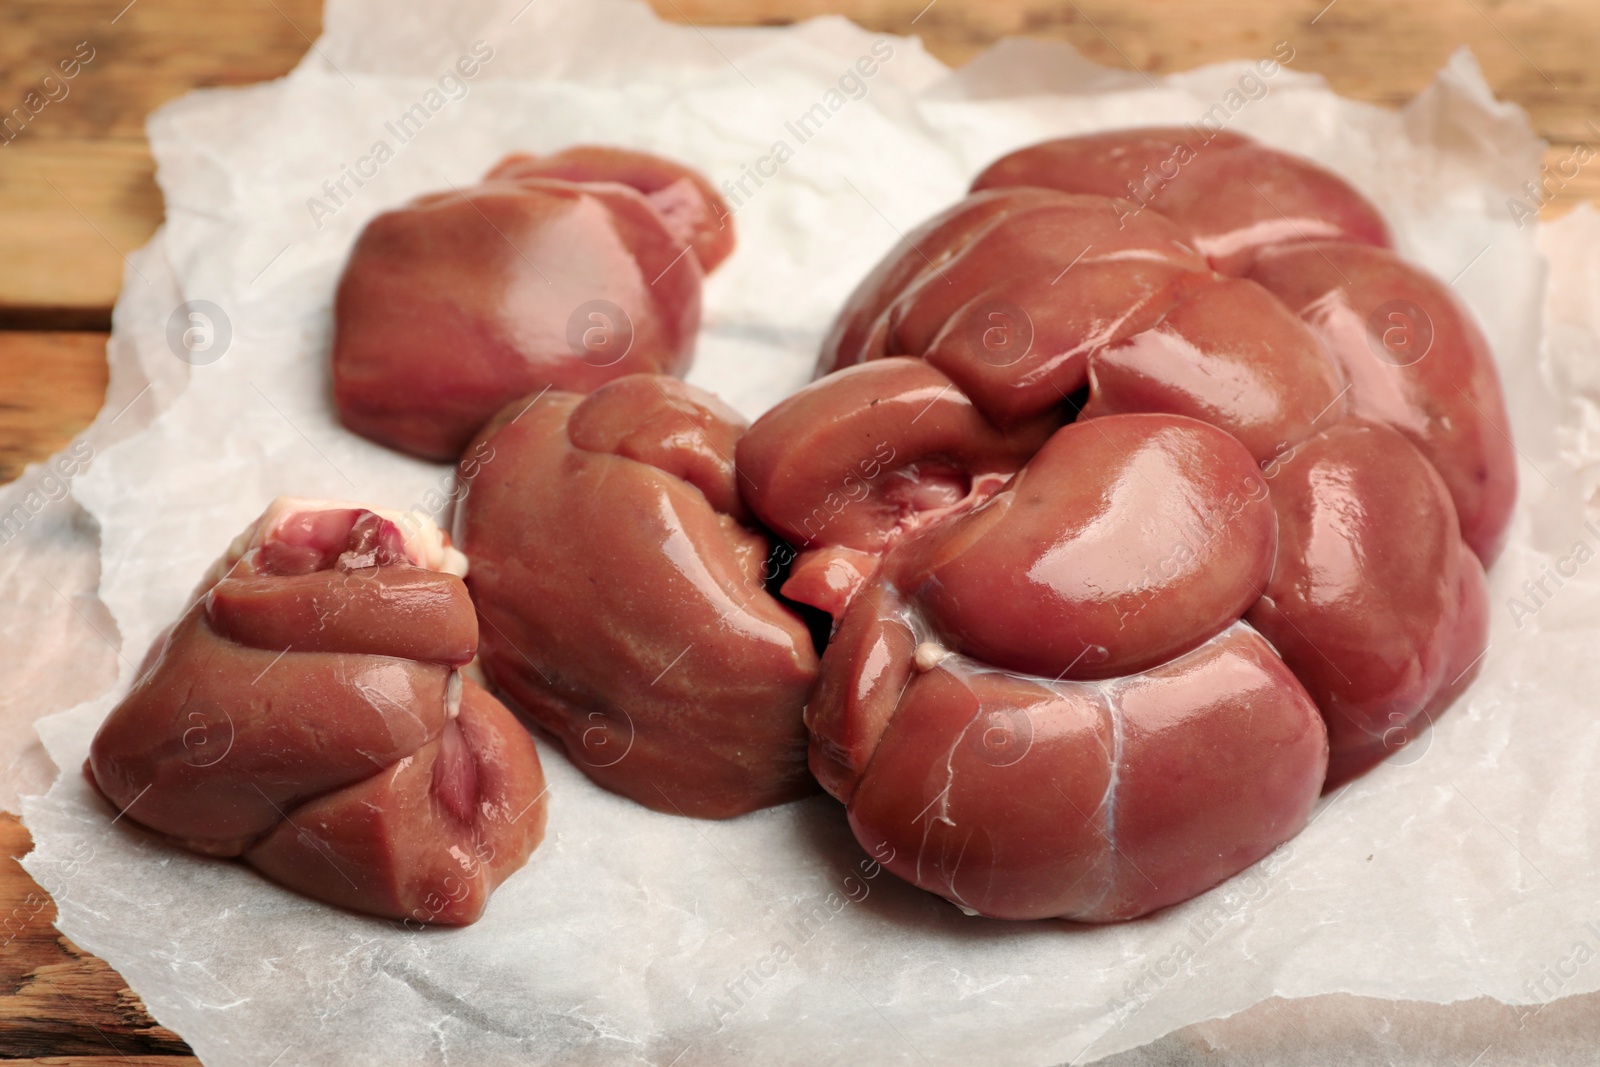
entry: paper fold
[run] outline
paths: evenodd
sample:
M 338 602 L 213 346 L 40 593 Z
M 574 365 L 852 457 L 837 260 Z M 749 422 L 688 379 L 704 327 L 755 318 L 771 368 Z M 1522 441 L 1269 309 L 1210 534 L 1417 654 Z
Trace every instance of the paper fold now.
M 1496 101 L 1464 52 L 1401 114 L 1339 99 L 1268 43 L 1259 63 L 1230 63 L 1155 79 L 1097 68 L 1060 45 L 1008 41 L 953 75 L 913 43 L 822 18 L 787 29 L 726 30 L 661 24 L 642 4 L 579 0 L 403 6 L 343 0 L 329 4 L 325 33 L 292 76 L 260 87 L 194 93 L 160 110 L 149 125 L 169 222 L 132 263 L 115 318 L 107 411 L 86 434 L 95 460 L 6 553 L 0 584 L 24 609 L 7 619 L 12 689 L 0 711 L 14 736 L 38 715 L 84 702 L 37 724 L 61 777 L 22 807 L 37 846 L 25 866 L 58 899 L 62 931 L 113 965 L 209 1065 L 280 1063 L 1049 1063 L 1086 1062 L 1265 999 L 1339 992 L 1444 1003 L 1486 995 L 1525 1005 L 1600 989 L 1600 963 L 1581 967 L 1555 987 L 1539 979 L 1584 940 L 1600 955 L 1600 794 L 1591 774 L 1600 738 L 1589 695 L 1600 689 L 1600 562 L 1583 564 L 1526 612 L 1524 588 L 1586 541 L 1600 554 L 1600 511 L 1590 507 L 1600 455 L 1600 216 L 1585 210 L 1545 229 L 1519 224 L 1505 204 L 1537 165 L 1540 146 L 1518 109 Z M 1312 826 L 1266 861 L 1211 893 L 1142 921 L 1106 928 L 972 919 L 864 864 L 837 805 L 825 796 L 720 824 L 657 815 L 598 790 L 541 740 L 551 785 L 550 838 L 471 929 L 410 933 L 292 896 L 241 867 L 183 854 L 118 824 L 77 773 L 93 731 L 212 557 L 275 495 L 334 496 L 405 509 L 450 481 L 448 468 L 407 460 L 342 431 L 328 405 L 326 359 L 332 286 L 351 242 L 371 215 L 416 193 L 471 181 L 504 152 L 602 140 L 682 158 L 736 192 L 739 252 L 708 284 L 706 325 L 692 378 L 753 416 L 807 379 L 818 341 L 847 292 L 901 234 L 958 196 L 977 168 L 1004 151 L 1046 136 L 1127 125 L 1194 122 L 1221 105 L 1229 127 L 1323 162 L 1376 200 L 1407 253 L 1449 280 L 1480 319 L 1499 356 L 1521 452 L 1522 495 L 1508 550 L 1491 574 L 1492 638 L 1480 682 L 1406 755 L 1327 799 Z M 324 190 L 478 41 L 494 55 L 372 179 L 332 206 Z M 233 337 L 222 359 L 192 367 L 168 348 L 166 323 L 184 299 L 221 307 Z M 803 143 L 785 125 L 817 103 L 881 40 L 894 54 Z M 794 150 L 772 178 L 739 181 L 781 140 Z

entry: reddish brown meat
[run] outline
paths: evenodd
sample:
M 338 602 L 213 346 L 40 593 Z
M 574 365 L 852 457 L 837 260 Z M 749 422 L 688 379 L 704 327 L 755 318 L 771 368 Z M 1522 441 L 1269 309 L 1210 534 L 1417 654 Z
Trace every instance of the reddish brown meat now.
M 946 657 L 935 670 L 914 675 L 849 798 L 849 820 L 860 842 L 896 874 L 973 912 L 1009 919 L 1062 917 L 1095 922 L 1132 918 L 1197 894 L 1260 859 L 1303 827 L 1318 793 L 1328 743 L 1315 707 L 1260 636 L 1238 624 L 1198 648 L 1148 672 L 1102 683 L 1063 682 L 988 669 L 959 656 Z
M 899 250 L 855 291 L 826 343 L 819 364 L 819 374 L 868 360 L 901 354 L 922 356 L 945 373 L 991 421 L 1004 427 L 1031 420 L 1056 407 L 1087 381 L 1090 355 L 1157 325 L 1179 295 L 1179 282 L 1207 268 L 1170 222 L 1153 212 L 1125 221 L 1111 199 L 1026 189 L 975 194 L 912 233 Z
M 1008 156 L 977 181 L 978 191 L 919 229 L 860 285 L 824 343 L 817 381 L 761 418 L 738 444 L 741 489 L 757 517 L 803 550 L 782 592 L 832 614 L 835 626 L 807 712 L 813 772 L 848 808 L 857 837 L 899 874 L 972 910 L 1004 917 L 1126 918 L 1181 900 L 1238 871 L 1299 830 L 1315 797 L 1414 739 L 1470 682 L 1488 638 L 1483 564 L 1499 546 L 1515 495 L 1514 465 L 1498 381 L 1483 338 L 1444 286 L 1396 258 L 1376 210 L 1332 175 L 1231 134 L 1192 144 L 1182 131 L 1134 131 L 1051 143 Z M 1176 173 L 1131 191 L 1125 185 L 1179 157 Z
M 190 610 L 155 646 L 132 690 L 109 715 L 94 739 L 86 769 L 94 783 L 128 819 L 197 852 L 241 859 L 288 887 L 355 910 L 424 923 L 467 924 L 479 917 L 493 888 L 524 863 L 542 837 L 545 819 L 542 771 L 530 737 L 497 701 L 459 672 L 477 651 L 477 626 L 460 572 L 462 559 L 429 528 L 406 533 L 397 522 L 359 506 L 283 500 L 267 510 L 203 583 Z
M 1158 325 L 1119 344 L 1097 350 L 1089 359 L 1089 394 L 1081 413 L 1084 418 L 1127 412 L 1163 412 L 1188 415 L 1230 432 L 1262 463 L 1292 445 L 1344 415 L 1344 382 L 1315 335 L 1268 291 L 1248 280 L 1223 280 L 1197 274 L 1183 280 L 1177 299 Z
M 1385 427 L 1350 419 L 1301 444 L 1278 464 L 1270 484 L 1282 542 L 1276 569 L 1247 618 L 1277 649 L 1326 715 L 1333 753 L 1328 779 L 1336 784 L 1378 763 L 1419 728 L 1419 715 L 1443 709 L 1429 704 L 1477 660 L 1487 643 L 1483 566 L 1461 541 L 1454 509 L 1440 475 L 1403 436 Z
M 641 152 L 596 146 L 576 146 L 545 157 L 516 153 L 505 158 L 485 176 L 488 180 L 503 179 L 549 178 L 580 183 L 617 182 L 643 193 L 665 220 L 675 240 L 690 245 L 704 273 L 713 272 L 732 252 L 735 244 L 730 213 L 721 197 L 701 174 L 675 162 Z
M 785 399 L 763 416 L 761 437 L 741 439 L 737 452 L 742 491 L 770 526 L 796 546 L 843 545 L 870 552 L 882 551 L 900 534 L 946 512 L 987 498 L 1042 446 L 1060 422 L 1055 413 L 1005 432 L 993 427 L 946 375 L 922 360 L 889 358 L 840 371 Z
M 1261 637 L 1235 620 L 1258 598 L 1275 559 L 1276 525 L 1265 483 L 1244 448 L 1220 430 L 1179 415 L 1121 415 L 1065 427 L 997 494 L 962 512 L 902 533 L 861 592 L 847 599 L 807 711 L 813 771 L 847 805 L 857 837 L 895 872 L 973 911 L 1009 919 L 1059 916 L 1098 921 L 1133 917 L 1193 895 L 1255 861 L 1300 829 L 1322 785 L 1328 756 L 1327 733 L 1309 696 Z M 760 423 L 748 436 L 752 452 L 764 444 Z
M 807 713 L 811 767 L 823 786 L 847 804 L 857 837 L 896 873 L 973 911 L 1009 919 L 1060 916 L 1096 921 L 1129 918 L 1191 896 L 1260 858 L 1303 826 L 1326 775 L 1329 736 L 1306 690 L 1260 636 L 1239 621 L 1273 576 L 1278 524 L 1268 482 L 1245 447 L 1229 434 L 1182 414 L 1113 414 L 1056 429 L 1045 422 L 1009 438 L 984 420 L 947 379 L 910 361 L 888 358 L 822 378 L 759 421 L 740 442 L 741 483 L 756 515 L 807 547 L 783 592 L 834 613 L 836 624 Z M 878 468 L 829 522 L 817 522 L 806 504 L 863 462 Z
M 1277 546 L 1276 525 L 1265 484 L 1245 449 L 1230 435 L 1194 419 L 1136 413 L 1061 428 L 998 495 L 965 514 L 948 518 L 900 553 L 894 585 L 916 595 L 932 627 L 955 648 L 1003 669 L 1052 677 L 1093 678 L 1117 676 L 1155 666 L 1198 645 L 1238 618 L 1257 598 L 1272 572 Z
M 1044 142 L 1010 154 L 991 164 L 973 183 L 972 191 L 1016 187 L 1042 187 L 1067 192 L 1121 198 L 1118 213 L 1128 219 L 1150 209 L 1172 220 L 1216 270 L 1228 274 L 1245 274 L 1260 249 L 1286 243 L 1327 240 L 1387 247 L 1391 243 L 1387 227 L 1376 209 L 1343 180 L 1304 159 L 1266 147 L 1240 134 L 1192 127 L 1120 130 Z
M 1316 244 L 1287 247 L 1263 256 L 1250 275 L 1302 317 L 1336 360 L 1350 386 L 1347 406 L 1354 416 L 1388 425 L 1410 439 L 1444 479 L 1458 514 L 1462 536 L 1487 567 L 1500 551 L 1516 496 L 1516 459 L 1499 379 L 1488 344 L 1468 312 L 1445 284 L 1386 250 L 1347 244 Z
M 578 766 L 599 784 L 658 810 L 705 817 L 727 817 L 798 797 L 814 788 L 806 772 L 802 706 L 816 676 L 817 660 L 806 625 L 765 590 L 769 544 L 763 534 L 744 524 L 732 459 L 744 422 L 717 399 L 668 377 L 637 375 L 617 380 L 584 397 L 554 392 L 509 405 L 483 433 L 495 457 L 478 468 L 457 519 L 458 541 L 474 562 L 469 583 L 484 620 L 483 664 L 498 688 L 530 718 L 559 737 Z
M 551 157 L 510 156 L 473 187 L 431 194 L 372 219 L 355 244 L 336 293 L 332 362 L 335 401 L 344 424 L 371 439 L 427 459 L 455 460 L 478 429 L 506 402 L 546 387 L 583 393 L 624 374 L 645 371 L 682 375 L 690 364 L 699 321 L 701 277 L 730 253 L 734 236 L 725 206 L 704 179 L 675 163 L 645 154 L 598 148 L 575 148 Z

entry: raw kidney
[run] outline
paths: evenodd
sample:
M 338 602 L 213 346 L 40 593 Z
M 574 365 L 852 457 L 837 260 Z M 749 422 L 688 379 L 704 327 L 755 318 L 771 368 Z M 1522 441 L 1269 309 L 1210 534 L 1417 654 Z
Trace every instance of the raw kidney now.
M 1185 232 L 1187 241 L 1221 273 L 1243 274 L 1260 248 L 1321 239 L 1388 248 L 1392 239 L 1379 212 L 1343 179 L 1304 159 L 1269 148 L 1237 133 L 1192 126 L 1119 130 L 1048 141 L 1016 151 L 992 163 L 974 181 L 973 190 L 1030 186 L 1123 199 L 1118 213 L 1130 217 L 1148 209 L 1162 214 Z
M 473 563 L 468 583 L 484 619 L 483 664 L 497 687 L 525 715 L 560 738 L 576 764 L 600 785 L 657 810 L 700 817 L 728 817 L 795 798 L 815 789 L 807 771 L 802 708 L 816 676 L 817 658 L 806 623 L 768 592 L 770 542 L 751 520 L 736 485 L 733 456 L 745 422 L 714 397 L 672 378 L 637 374 L 608 383 L 587 397 L 552 391 L 510 404 L 486 429 L 474 453 L 493 457 L 461 469 L 469 488 L 457 515 L 456 538 Z
M 354 505 L 280 498 L 243 534 L 200 586 L 191 609 L 153 646 L 132 690 L 109 714 L 92 743 L 85 771 L 123 817 L 196 852 L 238 858 L 291 889 L 355 910 L 420 923 L 463 924 L 477 920 L 494 888 L 526 861 L 543 836 L 545 808 L 542 770 L 530 736 L 501 704 L 462 673 L 478 649 L 478 625 L 462 579 L 464 558 L 444 541 L 435 526 Z
M 1483 337 L 1447 288 L 1394 254 L 1378 211 L 1332 174 L 1238 136 L 1152 129 L 1072 138 L 1019 151 L 988 168 L 970 196 L 919 228 L 862 282 L 825 340 L 816 381 L 760 418 L 737 444 L 740 487 L 756 516 L 800 551 L 781 593 L 831 614 L 835 624 L 806 713 L 812 771 L 847 806 L 856 837 L 892 870 L 970 910 L 1008 918 L 1126 919 L 1189 897 L 1244 868 L 1299 831 L 1318 796 L 1406 745 L 1468 686 L 1488 641 L 1485 567 L 1501 544 L 1515 495 L 1514 456 L 1496 372 Z
M 702 278 L 733 250 L 731 214 L 703 177 L 667 159 L 617 149 L 579 146 L 546 158 L 513 154 L 476 185 L 430 194 L 373 218 L 356 242 L 337 288 L 332 356 L 334 400 L 345 426 L 376 441 L 426 459 L 454 461 L 478 429 L 507 402 L 543 388 L 585 392 L 622 375 L 645 371 L 681 375 L 688 370 L 699 323 Z

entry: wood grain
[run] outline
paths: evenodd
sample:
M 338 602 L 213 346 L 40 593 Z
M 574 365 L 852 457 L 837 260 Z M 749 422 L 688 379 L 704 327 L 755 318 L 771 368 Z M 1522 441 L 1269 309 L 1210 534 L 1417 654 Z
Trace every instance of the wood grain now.
M 197 1063 L 179 1036 L 151 1021 L 138 997 L 127 989 L 121 977 L 102 961 L 81 951 L 54 929 L 55 904 L 16 861 L 31 848 L 31 837 L 12 815 L 0 814 L 0 1058 L 13 1063 L 12 1057 L 58 1057 L 37 1062 L 88 1062 L 101 1065 L 139 1056 L 138 1062 L 174 1067 Z
M 8 223 L 0 233 L 0 328 L 48 327 L 59 323 L 72 327 L 109 330 L 111 306 L 121 287 L 126 255 L 147 241 L 162 217 L 161 198 L 154 184 L 148 149 L 137 143 L 37 140 L 29 144 L 21 138 L 0 150 L 0 207 Z M 39 308 L 49 309 L 54 317 L 41 320 Z
M 0 13 L 0 115 L 10 114 L 86 41 L 94 53 L 58 102 L 47 102 L 10 143 L 0 137 L 0 212 L 9 224 L 0 231 L 0 328 L 50 324 L 30 315 L 40 305 L 57 308 L 56 319 L 80 326 L 108 322 L 127 254 L 146 240 L 161 220 L 161 203 L 142 129 L 149 111 L 191 87 L 245 84 L 281 75 L 295 64 L 321 26 L 317 0 L 139 0 L 115 21 L 126 0 L 10 0 Z M 1580 140 L 1600 147 L 1600 68 L 1592 60 L 1600 40 L 1600 5 L 1588 0 L 1296 0 L 1079 0 L 834 0 L 651 0 L 665 18 L 707 25 L 791 22 L 834 10 L 871 28 L 923 34 L 932 54 L 957 64 L 1009 33 L 1066 40 L 1098 62 L 1158 74 L 1225 59 L 1256 58 L 1284 39 L 1297 48 L 1296 68 L 1321 73 L 1342 94 L 1390 106 L 1402 104 L 1420 89 L 1458 46 L 1472 47 L 1497 93 L 1527 109 L 1536 130 L 1552 142 L 1547 158 L 1552 167 L 1569 158 Z M 1591 164 L 1553 190 L 1547 215 L 1600 196 L 1600 164 Z
M 321 30 L 320 0 L 7 0 L 0 8 L 0 124 L 0 229 L 0 482 L 57 449 L 94 416 L 105 390 L 104 336 L 129 253 L 150 238 L 163 214 L 143 125 L 152 109 L 192 88 L 249 84 L 286 74 Z M 1527 109 L 1534 128 L 1550 141 L 1549 166 L 1568 160 L 1579 143 L 1600 144 L 1600 3 L 1584 0 L 932 0 L 650 0 L 665 18 L 702 25 L 779 24 L 839 12 L 875 30 L 922 34 L 931 53 L 956 65 L 1007 34 L 1066 40 L 1097 62 L 1156 75 L 1215 61 L 1258 57 L 1282 39 L 1294 44 L 1296 69 L 1319 72 L 1343 95 L 1396 107 L 1420 90 L 1458 46 L 1472 48 L 1497 94 Z M 54 906 L 15 860 L 29 848 L 29 836 L 13 817 L 0 813 L 0 1061 L 66 1067 L 188 1067 L 197 1063 L 179 1037 L 154 1023 L 116 973 L 53 930 Z M 1552 188 L 1546 216 L 1600 197 L 1599 161 Z M 67 81 L 59 65 L 80 55 L 94 53 Z
M 145 118 L 158 106 L 193 88 L 249 84 L 282 76 L 297 63 L 321 28 L 320 0 L 138 0 L 129 7 L 128 0 L 7 0 L 0 8 L 0 121 L 0 184 L 0 328 L 54 324 L 31 311 L 40 306 L 57 309 L 55 320 L 109 329 L 109 310 L 122 283 L 125 255 L 146 242 L 162 219 L 162 204 L 144 131 Z M 92 56 L 69 81 L 59 65 L 81 54 Z
M 6 383 L 0 399 L 0 483 L 19 477 L 28 463 L 42 459 L 67 445 L 75 433 L 92 420 L 101 406 L 107 383 L 106 334 L 57 332 L 35 333 L 0 332 L 0 382 Z
M 201 1062 L 192 1056 L 146 1056 L 142 1055 L 98 1056 L 75 1056 L 50 1056 L 41 1058 L 3 1059 L 7 1067 L 27 1067 L 32 1064 L 41 1067 L 197 1067 Z

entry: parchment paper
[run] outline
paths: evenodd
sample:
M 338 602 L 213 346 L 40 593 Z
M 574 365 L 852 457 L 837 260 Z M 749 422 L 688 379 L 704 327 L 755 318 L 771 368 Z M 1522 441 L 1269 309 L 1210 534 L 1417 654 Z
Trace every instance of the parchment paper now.
M 1276 996 L 1342 993 L 1443 1003 L 1485 996 L 1527 1008 L 1600 988 L 1600 791 L 1590 770 L 1600 752 L 1600 656 L 1600 513 L 1590 505 L 1600 473 L 1600 217 L 1580 211 L 1544 236 L 1555 277 L 1548 309 L 1539 230 L 1509 204 L 1536 169 L 1540 147 L 1518 109 L 1495 101 L 1465 53 L 1401 114 L 1341 100 L 1293 66 L 1294 41 L 1262 45 L 1262 64 L 1229 64 L 1157 79 L 1096 67 L 1063 46 L 1010 41 L 953 75 L 910 40 L 878 36 L 831 17 L 788 29 L 718 30 L 660 24 L 641 4 L 576 0 L 394 4 L 335 0 L 322 38 L 289 78 L 245 90 L 196 92 L 160 110 L 149 124 L 169 221 L 130 262 L 110 350 L 114 378 L 106 411 L 84 437 L 94 461 L 3 550 L 8 613 L 4 765 L 14 789 L 49 780 L 24 724 L 108 688 L 37 727 L 60 778 L 21 806 L 37 845 L 25 866 L 59 902 L 61 930 L 120 970 L 159 1020 L 181 1032 L 207 1064 L 1083 1063 Z M 1480 681 L 1437 725 L 1388 764 L 1327 799 L 1302 835 L 1226 886 L 1146 920 L 1103 928 L 974 919 L 873 869 L 826 796 L 719 824 L 653 814 L 599 790 L 541 741 L 550 786 L 550 837 L 471 929 L 408 932 L 293 896 L 241 867 L 188 855 L 147 839 L 95 799 L 78 772 L 93 731 L 207 564 L 274 495 L 331 496 L 406 508 L 449 493 L 449 469 L 404 459 L 340 430 L 330 414 L 326 365 L 331 290 L 351 241 L 372 214 L 415 193 L 472 181 L 503 153 L 598 140 L 665 152 L 731 184 L 741 248 L 712 279 L 694 379 L 753 416 L 807 378 L 817 342 L 846 293 L 900 234 L 958 196 L 977 167 L 1010 148 L 1050 135 L 1131 124 L 1196 122 L 1203 117 L 1309 156 L 1345 175 L 1385 211 L 1404 251 L 1453 283 L 1479 317 L 1500 358 L 1516 430 L 1523 490 L 1510 545 L 1491 575 L 1492 637 Z M 168 341 L 180 302 L 210 300 L 231 337 L 199 355 Z M 454 71 L 475 48 L 493 50 L 469 80 Z M 390 125 L 412 114 L 404 144 Z

